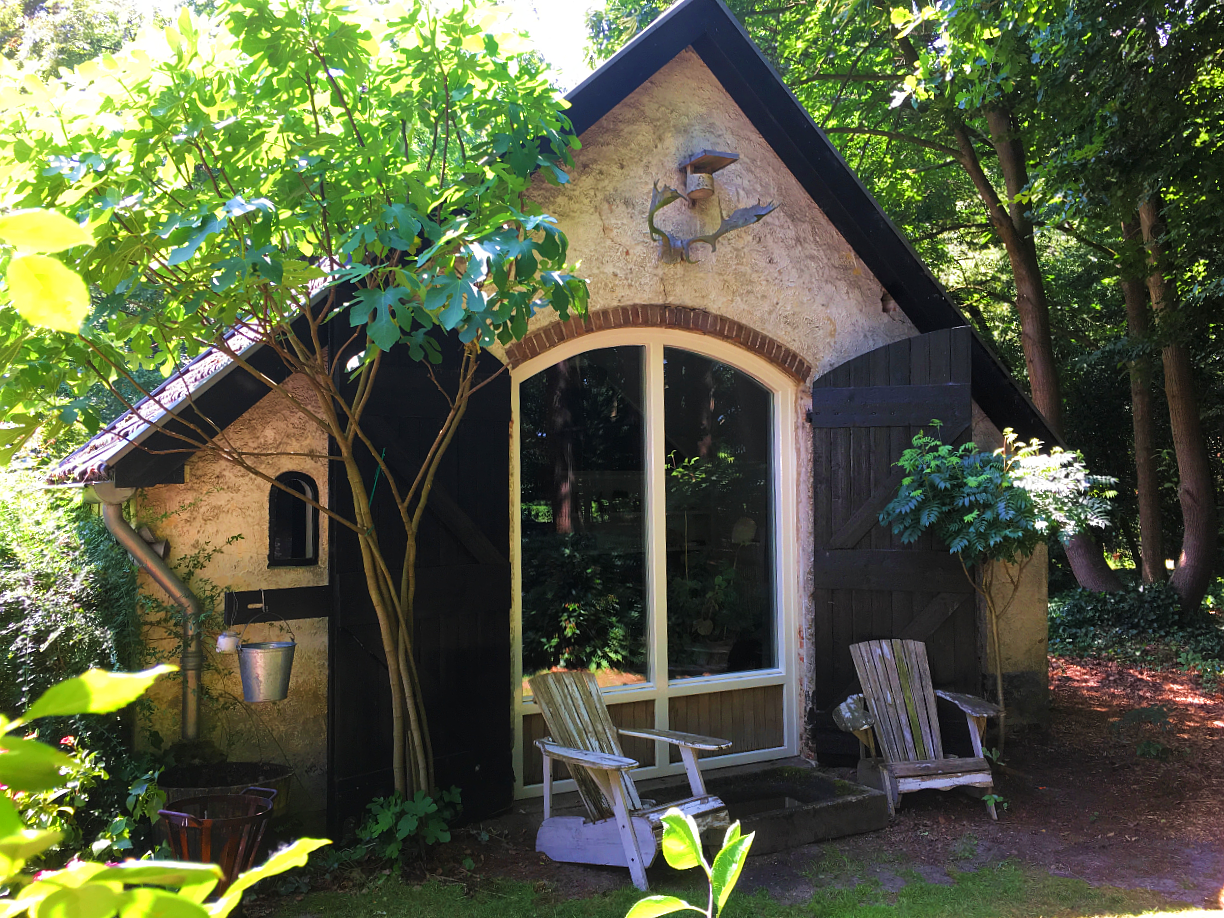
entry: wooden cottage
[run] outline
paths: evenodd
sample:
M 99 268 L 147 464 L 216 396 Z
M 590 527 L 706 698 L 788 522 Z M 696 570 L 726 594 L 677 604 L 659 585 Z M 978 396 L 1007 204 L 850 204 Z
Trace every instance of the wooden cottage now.
M 651 26 L 567 96 L 582 144 L 568 185 L 536 187 L 535 200 L 558 219 L 590 288 L 590 315 L 564 323 L 540 315 L 524 340 L 487 358 L 510 367 L 476 395 L 431 500 L 420 565 L 417 647 L 441 785 L 461 787 L 469 813 L 489 814 L 540 792 L 542 718 L 526 687 L 532 674 L 557 666 L 595 669 L 615 722 L 728 737 L 731 749 L 702 759 L 704 769 L 800 755 L 829 758 L 856 750 L 833 726 L 829 712 L 857 686 L 848 645 L 871 637 L 925 640 L 936 687 L 979 693 L 989 669 L 981 612 L 956 560 L 931 541 L 903 547 L 876 519 L 900 479 L 892 464 L 919 428 L 938 417 L 946 436 L 997 445 L 1003 427 L 1052 442 L 1046 423 L 719 0 L 685 0 Z M 178 555 L 243 536 L 214 557 L 203 574 L 226 591 L 228 620 L 242 624 L 259 604 L 290 621 L 298 646 L 289 698 L 267 706 L 219 705 L 203 714 L 203 731 L 234 758 L 288 760 L 305 786 L 297 807 L 327 813 L 333 828 L 390 785 L 389 698 L 380 642 L 353 537 L 212 455 L 157 452 L 174 413 L 207 412 L 240 449 L 327 453 L 327 441 L 241 370 L 207 355 L 168 385 L 174 412 L 156 419 L 123 417 L 57 468 L 57 481 L 131 488 L 142 519 L 183 507 L 154 526 Z M 393 352 L 367 414 L 367 427 L 392 466 L 413 461 L 446 405 L 419 366 Z M 1043 717 L 1046 701 L 1044 559 L 1033 565 L 1001 635 L 1012 723 Z M 351 500 L 345 481 L 323 462 L 284 456 L 262 460 L 265 470 L 341 509 Z M 649 776 L 683 771 L 677 755 L 643 738 L 626 744 Z M 161 733 L 174 735 L 179 708 L 171 686 L 160 695 Z M 219 658 L 215 695 L 238 692 L 231 658 Z M 657 184 L 693 192 L 672 204 L 652 192 Z M 272 633 L 273 625 L 253 624 L 248 636 Z

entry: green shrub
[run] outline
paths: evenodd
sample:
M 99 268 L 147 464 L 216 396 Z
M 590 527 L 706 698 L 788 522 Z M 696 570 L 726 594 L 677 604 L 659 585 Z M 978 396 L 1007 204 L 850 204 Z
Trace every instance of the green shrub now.
M 60 785 L 49 790 L 33 791 L 4 790 L 4 795 L 12 800 L 26 826 L 31 829 L 55 831 L 61 836 L 57 846 L 67 854 L 57 857 L 53 848 L 39 861 L 39 865 L 55 864 L 59 867 L 70 855 L 87 847 L 86 830 L 81 824 L 87 817 L 90 800 L 98 786 L 109 778 L 96 753 L 73 746 L 74 737 L 66 737 L 60 742 L 61 750 L 68 754 L 71 764 L 60 768 Z M 83 818 L 78 820 L 78 812 Z
M 43 489 L 38 469 L 0 472 L 0 712 L 11 717 L 54 684 L 95 667 L 110 670 L 134 670 L 146 661 L 138 613 L 135 565 L 98 516 L 80 502 L 80 493 Z M 54 863 L 80 853 L 88 858 L 90 844 L 107 830 L 115 814 L 123 811 L 130 783 L 148 768 L 148 763 L 134 760 L 129 749 L 130 725 L 117 714 L 82 714 L 41 719 L 37 726 L 37 736 L 70 752 L 73 765 L 62 788 L 46 799 L 40 795 L 18 803 L 33 823 L 56 829 L 62 838 L 43 862 Z
M 168 848 L 152 827 L 161 819 L 158 812 L 164 805 L 166 797 L 156 783 L 158 770 L 139 776 L 129 787 L 118 775 L 113 780 L 98 754 L 81 748 L 70 735 L 60 741 L 61 750 L 68 755 L 69 763 L 61 767 L 59 785 L 48 790 L 24 791 L 5 788 L 2 795 L 13 803 L 27 828 L 56 832 L 58 841 L 32 861 L 41 867 L 60 867 L 74 858 L 86 860 L 111 860 L 121 856 L 147 856 L 155 852 L 168 853 Z M 128 815 L 116 815 L 121 808 L 126 809 Z
M 459 788 L 454 787 L 439 793 L 437 799 L 418 790 L 412 799 L 406 799 L 398 794 L 374 799 L 367 807 L 368 817 L 356 833 L 364 846 L 375 856 L 386 860 L 397 861 L 403 853 L 405 844 L 411 839 L 416 840 L 422 853 L 425 845 L 451 841 L 449 825 L 462 811 Z
M 1183 615 L 1177 595 L 1164 584 L 1145 584 L 1105 593 L 1076 589 L 1051 598 L 1049 606 L 1049 649 L 1053 654 L 1134 658 L 1146 654 L 1152 644 L 1169 647 L 1184 669 L 1199 672 L 1208 691 L 1213 689 L 1224 658 L 1224 628 L 1220 613 L 1210 605 L 1191 616 Z
M 59 871 L 33 871 L 34 863 L 62 838 L 58 829 L 26 826 L 11 796 L 0 795 L 0 909 L 11 918 L 24 914 L 70 918 L 225 918 L 240 904 L 243 893 L 255 884 L 305 864 L 310 853 L 329 843 L 323 839 L 301 839 L 273 854 L 262 866 L 243 873 L 211 902 L 204 902 L 224 877 L 218 864 L 130 859 L 118 864 L 78 863 Z M 12 794 L 55 796 L 64 786 L 62 778 L 73 769 L 72 760 L 63 752 L 26 735 L 31 724 L 53 717 L 113 714 L 137 700 L 157 677 L 173 668 L 159 667 L 140 673 L 108 673 L 95 669 L 53 686 L 14 720 L 0 720 L 0 783 Z
M 136 610 L 137 587 L 134 564 L 90 509 L 81 505 L 79 495 L 41 489 L 40 474 L 34 471 L 0 472 L 0 682 L 0 709 L 10 716 L 55 683 L 95 666 L 116 670 L 136 669 L 143 661 L 144 650 Z M 94 728 L 113 723 L 115 718 L 72 718 L 63 733 L 78 736 L 90 749 L 98 749 Z

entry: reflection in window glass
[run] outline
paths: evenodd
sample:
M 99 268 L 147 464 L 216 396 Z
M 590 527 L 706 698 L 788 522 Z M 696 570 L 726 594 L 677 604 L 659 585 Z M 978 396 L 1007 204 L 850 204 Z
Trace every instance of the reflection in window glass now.
M 591 669 L 602 686 L 646 681 L 647 677 L 644 545 L 645 472 L 644 467 L 644 347 L 616 347 L 590 351 L 559 363 L 523 382 L 520 388 L 521 449 L 522 605 L 524 696 L 530 693 L 525 680 L 538 672 L 554 669 Z
M 769 668 L 775 665 L 771 471 L 771 395 L 764 387 L 738 370 L 698 354 L 665 347 L 665 452 L 667 524 L 667 611 L 669 679 Z
M 274 486 L 270 488 L 269 505 L 269 566 L 311 565 L 318 562 L 318 518 L 316 509 L 294 495 L 299 494 L 308 499 L 317 501 L 318 491 L 313 479 L 302 473 L 288 472 L 277 476 L 276 481 L 290 489 Z

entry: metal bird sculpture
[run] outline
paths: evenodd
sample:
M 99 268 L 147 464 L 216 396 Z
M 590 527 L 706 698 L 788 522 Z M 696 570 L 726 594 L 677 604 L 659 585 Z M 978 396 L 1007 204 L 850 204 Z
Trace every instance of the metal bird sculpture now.
M 696 243 L 704 243 L 710 246 L 712 252 L 716 250 L 717 241 L 731 231 L 744 228 L 759 222 L 775 210 L 778 206 L 772 202 L 765 204 L 757 204 L 737 209 L 728 217 L 722 217 L 720 204 L 720 226 L 712 232 L 685 239 L 661 229 L 654 223 L 657 212 L 680 199 L 689 200 L 684 194 L 669 186 L 661 186 L 654 182 L 648 217 L 648 225 L 652 239 L 659 240 L 661 261 L 672 264 L 681 258 L 692 264 L 691 246 Z

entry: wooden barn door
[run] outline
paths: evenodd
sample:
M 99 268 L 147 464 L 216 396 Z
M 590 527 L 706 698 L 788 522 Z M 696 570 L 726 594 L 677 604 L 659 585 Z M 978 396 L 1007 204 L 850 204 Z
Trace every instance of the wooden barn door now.
M 903 473 L 894 464 L 920 429 L 932 430 L 930 420 L 942 420 L 942 438 L 957 444 L 970 438 L 972 411 L 970 388 L 970 329 L 961 327 L 909 338 L 861 355 L 818 378 L 813 385 L 812 423 L 814 476 L 814 689 L 809 722 L 817 755 L 857 754 L 855 740 L 833 727 L 831 709 L 859 688 L 848 647 L 855 642 L 889 637 L 925 641 L 935 686 L 979 693 L 980 675 L 974 594 L 955 556 L 929 535 L 907 546 L 877 519 L 898 488 Z
M 481 818 L 509 805 L 513 794 L 510 670 L 510 589 L 508 500 L 510 399 L 508 376 L 493 357 L 479 371 L 477 381 L 498 374 L 474 396 L 435 481 L 418 541 L 418 583 L 415 621 L 416 657 L 432 737 L 438 786 L 461 788 L 465 817 Z M 330 652 L 329 818 L 334 832 L 363 809 L 373 796 L 392 791 L 390 696 L 378 623 L 369 599 L 356 537 L 340 526 L 332 526 L 332 582 L 335 593 Z M 363 427 L 402 485 L 411 480 L 449 407 L 421 365 L 410 360 L 404 347 L 384 355 L 375 390 L 363 415 Z M 373 487 L 372 507 L 387 558 L 403 557 L 404 530 L 384 482 Z M 338 462 L 333 464 L 332 499 L 342 512 L 351 513 L 351 495 Z M 454 382 L 458 354 L 452 350 L 436 373 L 444 383 Z M 366 454 L 366 482 L 374 481 L 374 460 Z

